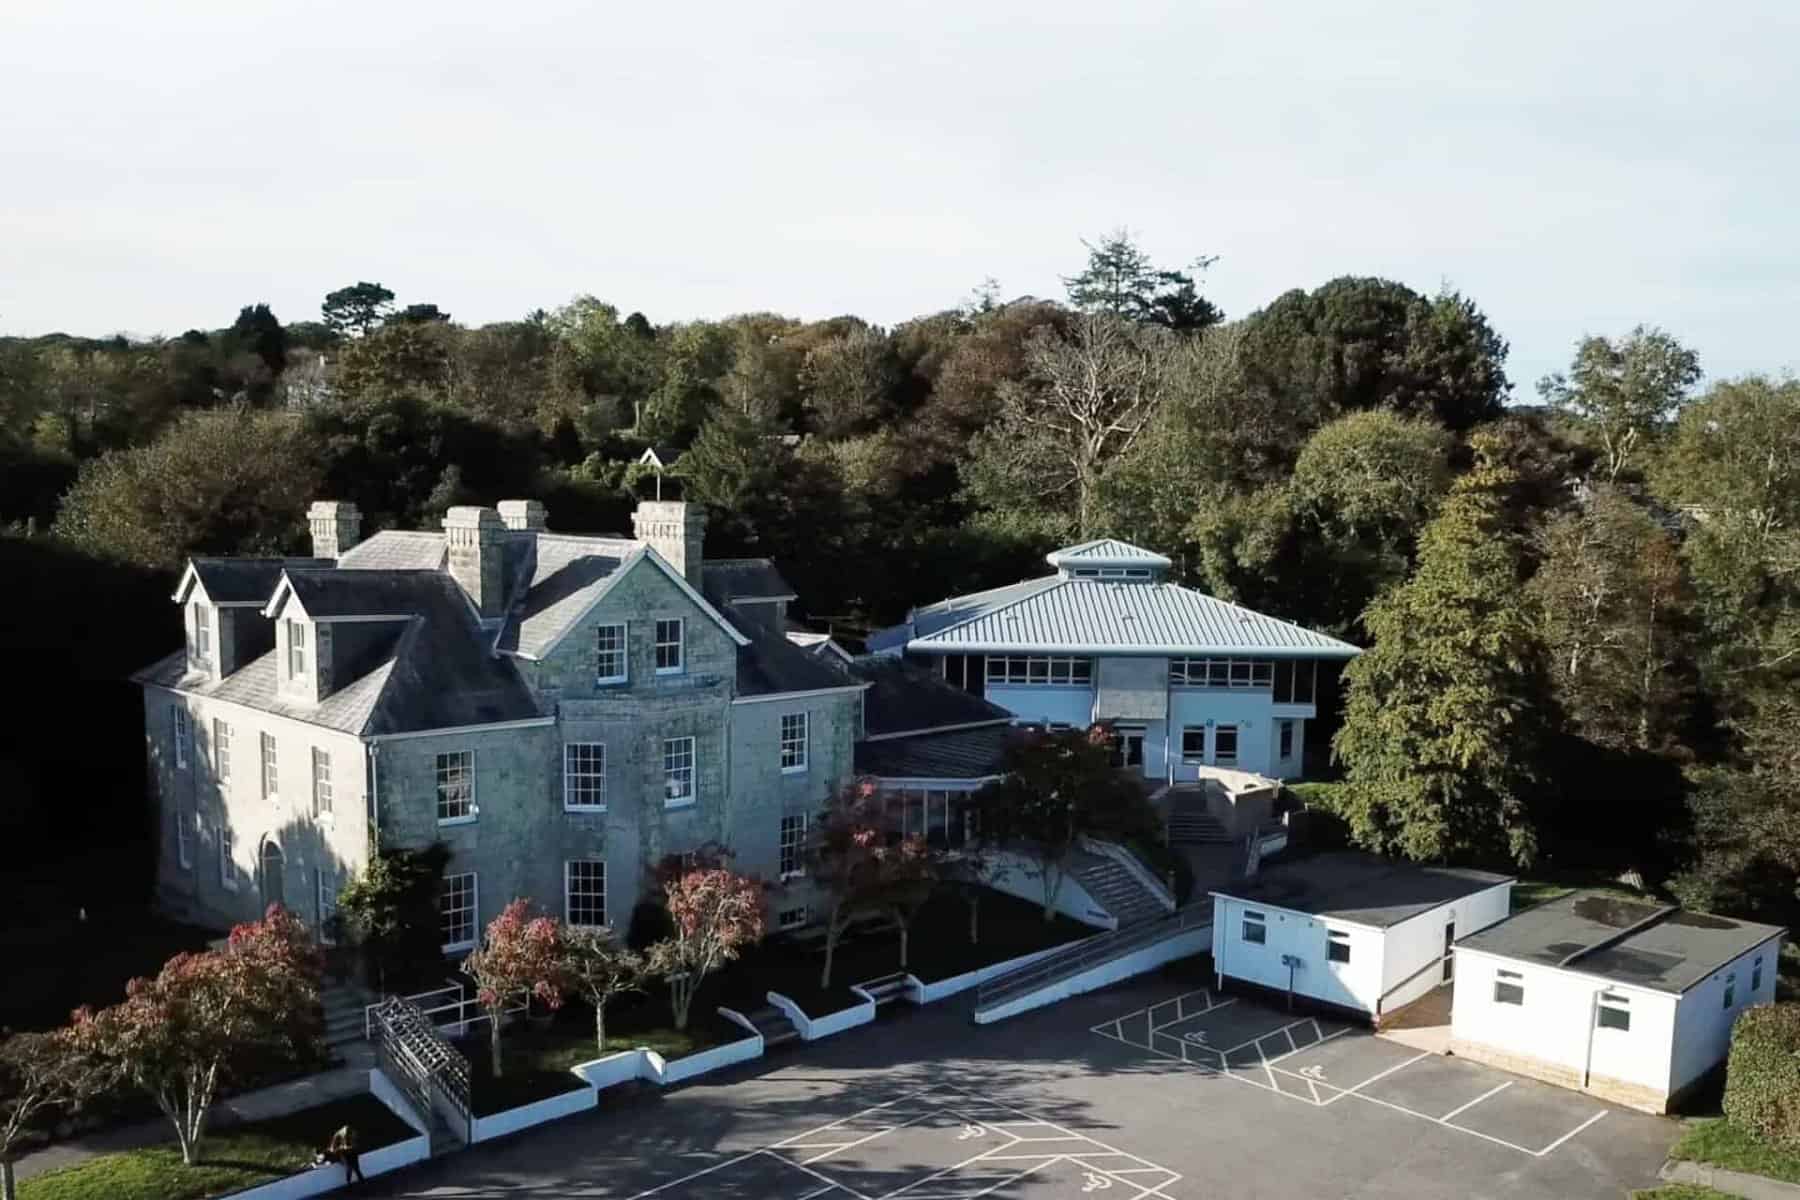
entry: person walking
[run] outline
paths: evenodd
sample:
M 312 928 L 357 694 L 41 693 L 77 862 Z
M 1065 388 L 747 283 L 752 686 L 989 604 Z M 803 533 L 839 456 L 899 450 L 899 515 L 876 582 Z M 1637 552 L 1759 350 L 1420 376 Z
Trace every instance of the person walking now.
M 358 1157 L 356 1134 L 352 1126 L 346 1124 L 333 1133 L 327 1148 L 326 1155 L 329 1160 L 342 1163 L 346 1170 L 346 1185 L 364 1180 Z

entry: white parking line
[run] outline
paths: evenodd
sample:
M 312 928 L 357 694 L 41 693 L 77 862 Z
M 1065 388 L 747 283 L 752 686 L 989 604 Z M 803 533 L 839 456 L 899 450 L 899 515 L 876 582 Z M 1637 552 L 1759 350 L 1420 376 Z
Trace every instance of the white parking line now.
M 1439 1118 L 1440 1121 L 1447 1122 L 1458 1115 L 1486 1099 L 1511 1086 L 1514 1081 L 1509 1080 L 1480 1095 Z
M 1321 1036 L 1319 1041 L 1269 1058 L 1262 1050 L 1261 1041 L 1285 1032 L 1291 1045 L 1296 1043 L 1289 1031 L 1307 1023 L 1308 1019 L 1290 1023 L 1224 1051 L 1202 1046 L 1195 1049 L 1219 1056 L 1220 1067 L 1189 1059 L 1187 1042 L 1179 1042 L 1183 1052 L 1178 1056 L 1123 1036 L 1122 1019 L 1093 1026 L 1092 1031 L 1156 1056 L 1178 1060 L 1204 1074 L 1234 1080 L 1320 1109 L 1348 1096 L 1537 1158 L 1545 1157 L 1606 1115 L 1601 1111 L 1541 1149 L 1534 1149 L 1450 1121 L 1455 1117 L 1512 1085 L 1509 1079 L 1442 1117 L 1418 1111 L 1365 1093 L 1360 1090 L 1431 1055 L 1424 1051 L 1349 1087 L 1342 1087 L 1275 1065 L 1295 1055 L 1353 1031 L 1349 1026 Z M 1260 1061 L 1249 1069 L 1261 1066 L 1267 1082 L 1248 1076 L 1228 1062 L 1225 1056 L 1255 1045 Z M 1312 1098 L 1284 1090 L 1273 1078 L 1278 1074 L 1305 1084 Z M 1320 1088 L 1333 1094 L 1321 1100 Z
M 1327 1106 L 1348 1095 L 1358 1095 L 1362 1089 L 1423 1059 L 1430 1056 L 1431 1051 L 1424 1051 L 1413 1057 L 1379 1072 L 1348 1088 L 1339 1088 L 1335 1085 L 1327 1084 L 1328 1087 L 1332 1087 L 1340 1093 L 1324 1102 Z
M 1561 1145 L 1598 1121 L 1606 1115 L 1606 1110 L 1602 1110 L 1593 1116 L 1537 1153 L 1541 1157 L 1547 1155 Z

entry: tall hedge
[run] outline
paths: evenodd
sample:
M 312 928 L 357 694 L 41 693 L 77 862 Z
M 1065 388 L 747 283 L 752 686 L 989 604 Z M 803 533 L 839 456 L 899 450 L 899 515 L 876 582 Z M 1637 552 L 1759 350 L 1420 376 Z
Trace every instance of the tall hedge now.
M 1754 1007 L 1740 1016 L 1733 1027 L 1723 1108 L 1726 1117 L 1737 1126 L 1772 1141 L 1800 1147 L 1800 1002 Z

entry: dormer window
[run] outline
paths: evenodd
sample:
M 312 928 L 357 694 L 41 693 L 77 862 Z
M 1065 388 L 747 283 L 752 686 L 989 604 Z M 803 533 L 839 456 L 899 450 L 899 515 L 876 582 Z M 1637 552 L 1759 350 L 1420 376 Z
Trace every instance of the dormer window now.
M 211 660 L 213 636 L 211 610 L 206 604 L 194 604 L 193 609 L 193 629 L 192 658 L 195 663 L 208 664 Z
M 287 620 L 288 653 L 288 671 L 290 678 L 300 678 L 306 674 L 306 623 L 294 620 Z

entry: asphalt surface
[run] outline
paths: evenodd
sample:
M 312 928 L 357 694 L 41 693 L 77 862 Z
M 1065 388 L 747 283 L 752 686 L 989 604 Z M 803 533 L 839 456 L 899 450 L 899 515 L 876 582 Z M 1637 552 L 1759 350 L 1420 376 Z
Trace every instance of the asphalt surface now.
M 363 1195 L 418 1197 L 654 1197 L 658 1200 L 970 1200 L 977 1195 L 1029 1200 L 1075 1197 L 1138 1200 L 1507 1197 L 1618 1197 L 1654 1183 L 1676 1125 L 1466 1062 L 1420 1053 L 1343 1025 L 1299 1018 L 1205 992 L 1198 981 L 1151 977 L 984 1028 L 969 1023 L 967 1003 L 899 1011 L 874 1024 L 661 1091 L 640 1087 L 602 1092 L 598 1109 L 368 1182 Z

